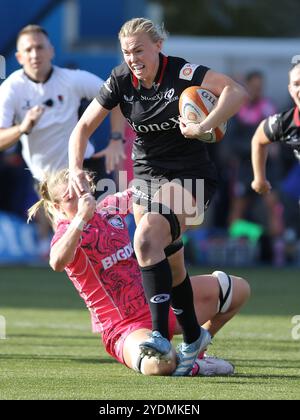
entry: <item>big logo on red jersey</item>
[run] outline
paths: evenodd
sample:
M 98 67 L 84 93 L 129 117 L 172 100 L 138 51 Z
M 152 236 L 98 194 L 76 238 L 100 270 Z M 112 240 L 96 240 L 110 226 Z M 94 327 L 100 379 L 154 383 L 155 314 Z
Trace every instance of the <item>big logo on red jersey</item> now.
M 104 269 L 106 270 L 116 264 L 120 261 L 128 259 L 132 256 L 134 251 L 131 243 L 129 243 L 129 244 L 122 248 L 121 248 L 115 253 L 101 260 Z

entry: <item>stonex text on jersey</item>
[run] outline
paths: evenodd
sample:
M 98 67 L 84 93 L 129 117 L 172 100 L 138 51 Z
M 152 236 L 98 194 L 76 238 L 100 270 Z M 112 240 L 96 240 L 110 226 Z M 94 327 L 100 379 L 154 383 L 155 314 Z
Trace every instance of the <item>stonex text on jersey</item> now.
M 128 122 L 131 127 L 135 132 L 139 133 L 143 133 L 145 134 L 151 132 L 164 131 L 172 129 L 174 129 L 180 126 L 179 117 L 180 116 L 176 117 L 173 117 L 168 120 L 170 121 L 165 121 L 160 124 L 157 123 L 146 125 L 143 124 L 139 125 L 136 124 L 128 118 L 127 119 Z

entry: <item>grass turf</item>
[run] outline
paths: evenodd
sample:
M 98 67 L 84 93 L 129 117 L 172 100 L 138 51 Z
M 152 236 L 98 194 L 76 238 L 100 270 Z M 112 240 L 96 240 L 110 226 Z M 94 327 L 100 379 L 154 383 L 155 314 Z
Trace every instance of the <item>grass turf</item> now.
M 235 269 L 231 271 L 247 278 L 252 288 L 252 297 L 243 311 L 218 334 L 210 352 L 231 361 L 236 365 L 236 374 L 232 377 L 196 378 L 145 377 L 131 371 L 118 363 L 105 353 L 98 337 L 91 333 L 89 315 L 83 304 L 64 273 L 54 273 L 47 269 L 19 268 L 0 268 L 0 315 L 6 319 L 6 339 L 0 340 L 0 362 L 1 366 L 0 399 L 38 399 L 163 400 L 242 399 L 300 399 L 300 340 L 292 340 L 292 316 L 300 314 L 299 301 L 300 290 L 299 271 L 294 270 L 256 269 L 247 270 Z M 191 272 L 207 272 L 202 268 Z

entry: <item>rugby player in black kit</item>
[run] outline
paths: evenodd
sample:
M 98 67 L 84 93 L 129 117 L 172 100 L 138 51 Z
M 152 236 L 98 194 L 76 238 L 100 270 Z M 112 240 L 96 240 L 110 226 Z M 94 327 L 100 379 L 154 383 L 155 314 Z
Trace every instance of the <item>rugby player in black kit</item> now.
M 269 192 L 272 187 L 266 177 L 266 166 L 268 151 L 268 145 L 274 142 L 281 142 L 293 149 L 295 155 L 300 161 L 300 62 L 289 71 L 289 83 L 288 88 L 291 96 L 295 103 L 295 107 L 287 111 L 269 117 L 261 122 L 254 135 L 252 141 L 252 164 L 254 175 L 254 179 L 251 185 L 254 190 L 260 194 L 265 194 Z
M 245 90 L 227 76 L 213 71 L 202 65 L 191 64 L 180 58 L 164 56 L 161 51 L 166 34 L 163 29 L 154 25 L 149 19 L 135 18 L 123 24 L 119 34 L 120 43 L 125 62 L 114 69 L 97 97 L 89 106 L 71 135 L 69 147 L 70 175 L 71 184 L 69 195 L 74 190 L 80 196 L 88 187 L 82 167 L 83 156 L 88 138 L 111 110 L 119 104 L 122 112 L 137 135 L 133 149 L 135 180 L 134 194 L 135 200 L 133 208 L 137 227 L 134 239 L 134 248 L 142 274 L 144 290 L 152 316 L 152 335 L 140 347 L 142 355 L 167 358 L 171 347 L 168 334 L 168 314 L 171 306 L 183 330 L 183 342 L 178 353 L 178 363 L 174 376 L 188 375 L 199 352 L 203 351 L 212 340 L 208 331 L 199 327 L 193 304 L 193 295 L 190 280 L 185 268 L 182 242 L 179 237 L 189 226 L 201 223 L 204 209 L 210 201 L 217 186 L 217 177 L 214 165 L 210 160 L 204 143 L 199 140 L 204 133 L 226 121 L 239 110 L 246 97 Z M 179 117 L 178 101 L 183 89 L 193 85 L 201 85 L 219 97 L 218 105 L 202 123 L 188 123 Z M 105 151 L 109 171 L 119 161 L 123 149 L 121 133 Z M 204 180 L 204 193 L 198 197 L 197 185 L 199 180 Z M 224 292 L 230 292 L 230 278 Z

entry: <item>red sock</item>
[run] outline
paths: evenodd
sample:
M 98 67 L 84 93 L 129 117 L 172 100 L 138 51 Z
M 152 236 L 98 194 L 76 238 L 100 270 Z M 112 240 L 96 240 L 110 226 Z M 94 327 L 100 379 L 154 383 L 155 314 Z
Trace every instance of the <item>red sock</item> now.
M 205 352 L 204 351 L 200 353 L 199 353 L 197 357 L 197 359 L 203 359 L 204 357 Z

